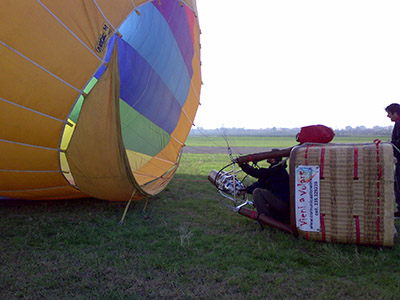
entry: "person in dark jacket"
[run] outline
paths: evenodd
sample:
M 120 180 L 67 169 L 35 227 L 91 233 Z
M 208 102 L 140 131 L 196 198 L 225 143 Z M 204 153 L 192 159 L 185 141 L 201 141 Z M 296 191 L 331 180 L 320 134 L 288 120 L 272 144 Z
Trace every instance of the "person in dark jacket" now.
M 392 133 L 391 142 L 393 145 L 394 157 L 396 158 L 395 167 L 395 183 L 394 181 L 395 189 L 395 197 L 397 206 L 397 210 L 395 213 L 395 217 L 400 217 L 400 104 L 393 103 L 388 106 L 385 109 L 387 113 L 387 116 L 391 121 L 395 122 L 394 127 Z
M 286 163 L 282 163 L 280 158 L 272 158 L 266 160 L 271 165 L 267 168 L 257 168 L 245 163 L 239 165 L 245 173 L 253 177 L 258 178 L 258 181 L 246 188 L 246 192 L 253 195 L 254 204 L 259 214 L 263 214 L 276 220 L 283 222 L 289 221 L 290 217 L 290 202 L 289 179 L 289 175 L 286 169 Z

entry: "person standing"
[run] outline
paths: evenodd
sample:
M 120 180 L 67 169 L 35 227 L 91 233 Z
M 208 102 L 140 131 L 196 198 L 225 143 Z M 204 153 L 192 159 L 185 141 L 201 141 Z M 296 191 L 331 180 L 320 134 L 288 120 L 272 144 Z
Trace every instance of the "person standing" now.
M 397 210 L 395 213 L 395 217 L 400 217 L 400 104 L 396 103 L 393 103 L 388 106 L 385 109 L 387 116 L 391 121 L 395 123 L 393 129 L 391 138 L 391 142 L 393 146 L 395 161 L 395 169 L 394 188 Z

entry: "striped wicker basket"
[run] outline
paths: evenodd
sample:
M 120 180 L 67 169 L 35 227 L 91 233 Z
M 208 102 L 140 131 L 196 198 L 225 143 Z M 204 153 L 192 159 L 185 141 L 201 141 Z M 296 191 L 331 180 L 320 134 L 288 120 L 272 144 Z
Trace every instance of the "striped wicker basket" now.
M 393 150 L 390 144 L 377 142 L 368 144 L 306 144 L 293 148 L 290 157 L 291 191 L 292 226 L 296 224 L 295 215 L 294 175 L 296 166 L 303 165 L 312 165 L 319 166 L 320 174 L 320 228 L 319 232 L 298 231 L 299 234 L 307 239 L 327 242 L 359 244 L 381 246 L 393 246 L 394 238 L 394 189 Z

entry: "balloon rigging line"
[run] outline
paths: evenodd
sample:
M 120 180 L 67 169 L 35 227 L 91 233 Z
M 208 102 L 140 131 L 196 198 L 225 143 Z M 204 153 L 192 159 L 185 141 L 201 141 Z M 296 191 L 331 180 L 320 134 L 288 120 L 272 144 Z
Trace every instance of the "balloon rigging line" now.
M 204 180 L 206 179 L 202 180 L 204 179 L 199 180 L 189 179 L 185 179 L 175 178 L 175 177 L 171 180 L 177 181 L 196 182 L 209 182 L 209 180 Z
M 113 25 L 104 14 L 100 7 L 99 6 L 96 0 L 93 0 L 93 1 L 98 9 L 99 11 L 107 22 L 113 29 L 113 30 L 115 33 L 116 29 Z
M 12 170 L 0 169 L 0 172 L 8 172 L 25 173 L 60 173 L 60 170 Z
M 149 199 L 150 198 L 146 197 L 146 201 L 142 211 L 142 213 L 145 213 L 145 211 L 147 207 L 149 200 Z
M 162 161 L 168 163 L 172 165 L 175 165 L 175 162 L 173 161 L 164 159 L 157 156 L 154 156 L 154 159 L 156 159 L 160 161 Z
M 134 4 L 134 0 L 131 0 L 131 3 L 136 11 L 137 7 L 135 3 Z
M 228 137 L 225 130 L 223 129 L 225 128 L 221 128 L 221 135 L 224 139 L 227 145 L 227 149 L 228 153 L 229 156 L 231 161 L 233 160 L 232 150 L 228 141 Z M 218 131 L 220 131 L 219 129 Z
M 400 153 L 400 149 L 393 143 L 390 143 L 396 151 Z
M 55 18 L 66 30 L 70 33 L 90 52 L 99 60 L 102 61 L 102 59 L 85 43 L 65 24 L 47 7 L 39 0 L 37 0 L 38 3 Z
M 196 90 L 192 81 L 191 80 L 191 84 L 190 84 L 192 89 L 195 96 L 198 101 L 198 104 L 201 105 L 200 101 L 200 97 Z M 201 60 L 200 63 L 201 65 Z M 203 84 L 202 82 L 201 85 Z
M 36 148 L 48 150 L 55 151 L 57 151 L 58 153 L 59 149 L 57 148 L 53 148 L 47 147 L 36 145 L 29 144 L 13 141 L 8 140 L 0 139 L 0 142 L 4 142 L 14 144 L 25 146 Z
M 193 125 L 194 121 L 190 118 L 182 106 L 182 111 L 183 113 L 191 124 Z
M 0 190 L 1 193 L 5 192 L 9 193 L 10 192 L 24 192 L 37 191 L 52 190 L 62 188 L 69 188 L 72 186 L 68 185 L 63 185 L 65 186 L 58 186 L 43 188 L 30 189 L 18 190 Z
M 65 84 L 76 91 L 80 93 L 82 91 L 74 86 L 58 76 L 48 70 L 31 59 L 21 53 L 15 49 L 4 43 L 5 42 L 0 41 L 0 45 L 1 44 L 7 48 L 31 63 L 44 71 L 61 82 Z
M 146 173 L 142 173 L 134 171 L 133 170 L 134 176 L 148 177 L 146 178 L 153 178 L 153 180 L 158 179 L 166 179 L 163 175 L 159 176 L 155 175 L 151 175 Z M 162 170 L 159 166 L 158 168 L 161 170 Z M 153 165 L 153 166 L 157 167 L 157 166 Z
M 134 4 L 134 0 L 131 0 L 131 2 L 137 15 L 138 15 L 139 17 L 140 13 L 135 3 Z
M 175 136 L 171 135 L 171 138 L 181 145 L 182 147 L 184 144 L 185 143 L 181 141 L 176 138 Z
M 125 208 L 121 219 L 119 223 L 121 225 L 123 224 L 125 217 L 127 213 L 129 207 L 132 201 L 133 196 L 135 195 L 136 189 L 134 188 L 130 198 Z
M 202 135 L 203 136 L 211 143 L 215 145 L 217 147 L 221 148 L 225 148 L 225 146 L 222 146 L 216 143 L 212 140 L 209 137 L 202 129 L 199 129 L 199 130 Z
M 18 107 L 23 109 L 43 116 L 60 122 L 63 123 L 65 121 L 60 119 L 46 114 L 32 109 L 27 107 L 20 104 L 15 103 L 0 97 L 0 101 L 6 102 L 7 103 Z

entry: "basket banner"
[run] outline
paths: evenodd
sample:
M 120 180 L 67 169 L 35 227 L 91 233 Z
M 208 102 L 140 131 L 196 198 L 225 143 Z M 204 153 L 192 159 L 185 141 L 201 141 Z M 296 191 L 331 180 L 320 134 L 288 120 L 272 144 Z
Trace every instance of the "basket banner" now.
M 295 194 L 296 226 L 299 230 L 313 232 L 320 232 L 320 171 L 319 166 L 298 165 L 295 170 Z

